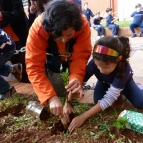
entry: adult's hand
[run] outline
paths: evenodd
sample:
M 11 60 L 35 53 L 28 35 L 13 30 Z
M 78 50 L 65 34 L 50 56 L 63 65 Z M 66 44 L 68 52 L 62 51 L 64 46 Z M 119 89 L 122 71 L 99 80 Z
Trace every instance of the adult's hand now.
M 53 97 L 49 99 L 49 107 L 52 113 L 57 116 L 61 116 L 62 118 L 63 114 L 63 108 L 62 104 L 60 100 L 57 96 L 53 96 Z
M 81 91 L 82 87 L 80 81 L 79 82 L 78 78 L 76 78 L 72 79 L 70 82 L 69 80 L 69 84 L 65 87 L 69 93 L 69 91 L 73 91 L 71 92 L 74 93 L 79 92 L 80 94 L 81 95 L 82 95 Z

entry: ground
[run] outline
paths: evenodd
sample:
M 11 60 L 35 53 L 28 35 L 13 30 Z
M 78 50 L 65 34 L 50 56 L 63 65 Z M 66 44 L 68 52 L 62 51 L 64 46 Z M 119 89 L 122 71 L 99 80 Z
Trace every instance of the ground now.
M 27 112 L 26 107 L 28 105 L 28 101 L 33 101 L 37 100 L 35 96 L 28 96 L 20 94 L 16 94 L 15 96 L 9 99 L 4 100 L 0 102 L 0 143 L 97 143 L 95 142 L 108 143 L 143 143 L 143 135 L 139 134 L 127 129 L 117 129 L 114 124 L 119 114 L 122 110 L 115 108 L 110 108 L 105 111 L 94 116 L 86 121 L 84 125 L 77 129 L 72 133 L 65 131 L 63 127 L 59 118 L 51 114 L 48 110 L 48 105 L 47 107 L 46 120 L 39 120 L 39 118 L 33 116 Z M 75 99 L 73 103 L 74 111 L 74 117 L 82 113 L 93 106 L 93 104 L 83 103 L 78 103 Z M 64 98 L 61 98 L 62 102 L 64 102 Z

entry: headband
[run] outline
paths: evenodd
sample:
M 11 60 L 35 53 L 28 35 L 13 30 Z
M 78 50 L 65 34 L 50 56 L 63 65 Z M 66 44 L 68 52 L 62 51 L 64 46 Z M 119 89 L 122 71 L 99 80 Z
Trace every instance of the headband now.
M 107 55 L 116 57 L 120 54 L 118 52 L 110 48 L 100 45 L 96 45 L 93 50 L 93 52 L 94 52 Z

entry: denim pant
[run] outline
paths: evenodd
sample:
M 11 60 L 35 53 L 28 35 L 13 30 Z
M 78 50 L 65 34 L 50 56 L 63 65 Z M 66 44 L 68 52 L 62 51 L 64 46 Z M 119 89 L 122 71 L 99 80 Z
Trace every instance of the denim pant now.
M 112 36 L 118 35 L 119 27 L 119 25 L 115 24 L 112 24 L 108 25 L 108 27 L 111 31 L 112 29 Z
M 130 26 L 130 28 L 133 34 L 135 34 L 135 32 L 134 28 L 139 27 L 141 27 L 142 29 L 140 33 L 143 33 L 143 27 L 143 23 L 131 23 Z
M 104 31 L 105 31 L 103 26 L 101 25 L 95 25 L 94 28 L 98 33 L 99 34 L 96 36 L 100 36 L 104 35 Z
M 127 83 L 125 87 L 121 93 L 132 103 L 134 107 L 139 109 L 143 109 L 143 93 L 136 84 L 133 79 L 130 79 Z M 99 81 L 98 80 L 95 88 L 94 91 L 94 103 L 97 104 L 99 99 L 100 101 L 106 93 L 106 92 L 110 86 L 109 84 L 103 83 Z
M 1 53 L 3 52 L 0 52 L 0 94 L 4 93 L 6 91 L 10 88 L 10 84 L 1 77 L 1 75 L 4 76 L 8 76 L 11 68 L 11 66 L 5 63 L 13 56 L 13 55 L 15 51 L 15 49 L 12 49 L 9 51 Z

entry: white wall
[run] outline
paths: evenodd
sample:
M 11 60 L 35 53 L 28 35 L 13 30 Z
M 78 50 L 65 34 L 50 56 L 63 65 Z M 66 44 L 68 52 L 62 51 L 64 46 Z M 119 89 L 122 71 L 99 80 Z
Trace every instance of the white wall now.
M 135 6 L 138 2 L 139 3 L 143 6 L 143 0 L 118 0 L 118 9 L 119 19 L 122 20 L 125 18 L 130 17 L 131 14 L 134 10 L 135 12 Z M 132 19 L 131 17 L 130 19 Z

